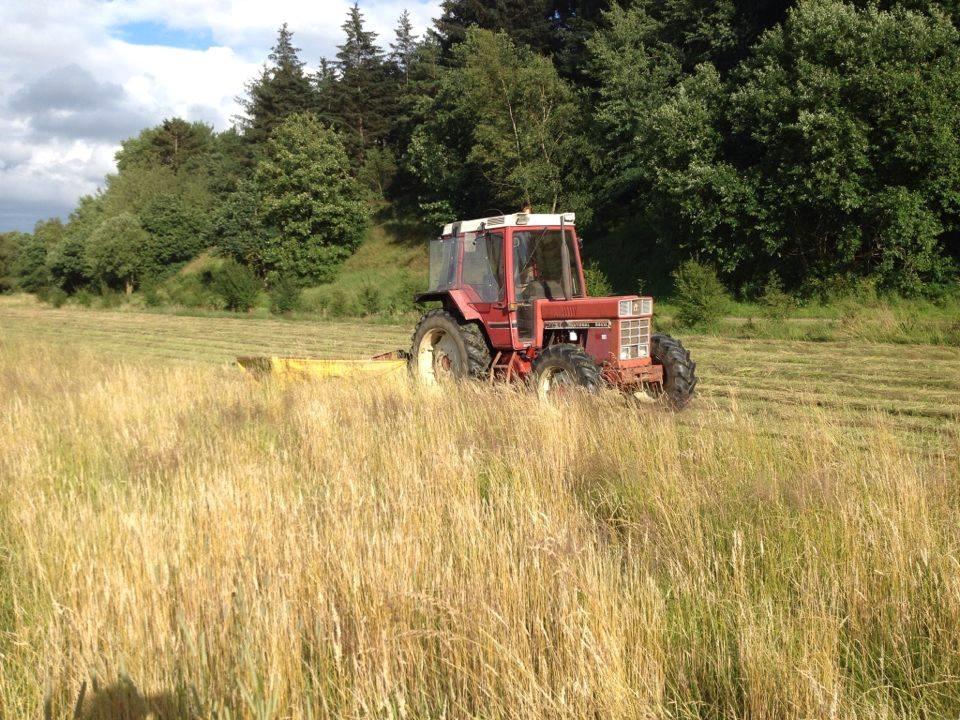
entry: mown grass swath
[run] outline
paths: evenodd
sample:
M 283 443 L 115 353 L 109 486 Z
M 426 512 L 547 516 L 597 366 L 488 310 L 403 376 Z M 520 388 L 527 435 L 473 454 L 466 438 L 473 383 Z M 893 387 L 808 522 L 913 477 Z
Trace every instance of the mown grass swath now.
M 944 717 L 960 711 L 960 589 L 956 561 L 960 440 L 956 414 L 918 429 L 922 444 L 907 443 L 897 416 L 862 403 L 823 408 L 799 396 L 787 414 L 773 405 L 705 399 L 681 416 L 609 395 L 583 402 L 543 404 L 527 393 L 481 386 L 424 394 L 406 384 L 256 383 L 228 367 L 121 362 L 79 346 L 71 350 L 6 338 L 0 354 L 0 617 L 0 714 L 6 717 L 69 716 L 87 680 L 81 713 L 151 702 L 187 716 L 256 717 Z M 880 376 L 892 362 L 879 351 L 862 362 Z M 719 395 L 720 368 L 703 384 Z

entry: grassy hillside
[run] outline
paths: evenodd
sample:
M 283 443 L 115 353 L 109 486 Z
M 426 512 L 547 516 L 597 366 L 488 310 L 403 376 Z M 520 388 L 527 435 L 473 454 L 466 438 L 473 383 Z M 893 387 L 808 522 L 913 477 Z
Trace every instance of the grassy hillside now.
M 426 286 L 428 267 L 427 242 L 431 236 L 425 231 L 408 229 L 396 224 L 387 223 L 372 226 L 362 245 L 341 267 L 334 282 L 305 290 L 303 296 L 305 309 L 336 315 L 352 315 L 382 313 L 395 314 L 411 309 L 413 295 Z
M 321 718 L 836 718 L 955 717 L 960 711 L 960 645 L 958 408 L 960 359 L 950 350 L 822 346 L 758 343 L 729 349 L 694 338 L 704 375 L 704 398 L 681 416 L 609 395 L 579 402 L 541 404 L 529 393 L 478 385 L 425 394 L 405 383 L 258 383 L 222 365 L 129 361 L 124 349 L 155 353 L 156 321 L 183 323 L 182 342 L 221 359 L 236 347 L 281 346 L 266 323 L 38 310 L 29 319 L 57 344 L 30 342 L 15 315 L 4 311 L 0 350 L 0 716 L 14 720 L 43 716 L 95 718 L 142 717 Z M 902 433 L 913 417 L 893 408 L 937 413 L 916 447 Z M 320 344 L 330 326 L 279 322 Z

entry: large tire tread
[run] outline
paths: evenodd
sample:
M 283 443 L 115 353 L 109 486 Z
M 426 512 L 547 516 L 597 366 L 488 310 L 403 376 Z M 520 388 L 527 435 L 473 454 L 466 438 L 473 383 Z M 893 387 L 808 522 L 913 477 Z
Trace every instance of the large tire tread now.
M 438 324 L 446 324 L 452 329 L 459 332 L 459 336 L 466 350 L 467 368 L 467 376 L 473 378 L 482 378 L 486 376 L 492 363 L 492 354 L 483 331 L 481 327 L 475 323 L 464 321 L 444 309 L 435 309 L 427 312 L 420 318 L 413 332 L 411 339 L 411 348 L 408 361 L 411 372 L 417 375 L 418 347 L 422 335 L 425 330 Z
M 581 346 L 569 343 L 548 346 L 544 349 L 533 362 L 532 369 L 532 378 L 535 386 L 539 388 L 541 374 L 547 367 L 559 365 L 573 374 L 579 387 L 587 392 L 594 393 L 598 392 L 602 385 L 600 369 L 594 360 Z
M 693 397 L 698 380 L 696 373 L 696 363 L 692 359 L 689 351 L 677 340 L 665 334 L 654 334 L 651 339 L 651 352 L 654 362 L 663 366 L 664 379 L 663 386 L 663 394 L 675 409 L 683 409 Z

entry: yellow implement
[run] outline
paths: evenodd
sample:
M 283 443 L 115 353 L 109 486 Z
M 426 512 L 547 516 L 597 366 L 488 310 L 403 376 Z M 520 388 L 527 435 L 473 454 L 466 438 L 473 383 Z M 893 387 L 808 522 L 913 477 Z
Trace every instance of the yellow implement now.
M 361 376 L 368 377 L 380 377 L 405 373 L 407 364 L 406 355 L 398 350 L 362 360 L 332 360 L 308 358 L 249 356 L 237 357 L 238 364 L 253 375 L 262 376 L 267 374 L 305 379 L 336 378 Z

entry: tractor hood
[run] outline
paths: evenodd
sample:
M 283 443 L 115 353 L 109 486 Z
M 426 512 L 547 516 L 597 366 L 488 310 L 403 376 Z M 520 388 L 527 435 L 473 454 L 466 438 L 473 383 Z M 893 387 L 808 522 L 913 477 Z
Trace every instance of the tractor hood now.
M 537 303 L 540 317 L 543 321 L 558 320 L 590 320 L 607 319 L 611 320 L 623 317 L 647 316 L 652 314 L 652 298 L 641 298 L 637 296 L 613 296 L 615 297 L 577 298 L 569 300 L 542 300 Z

